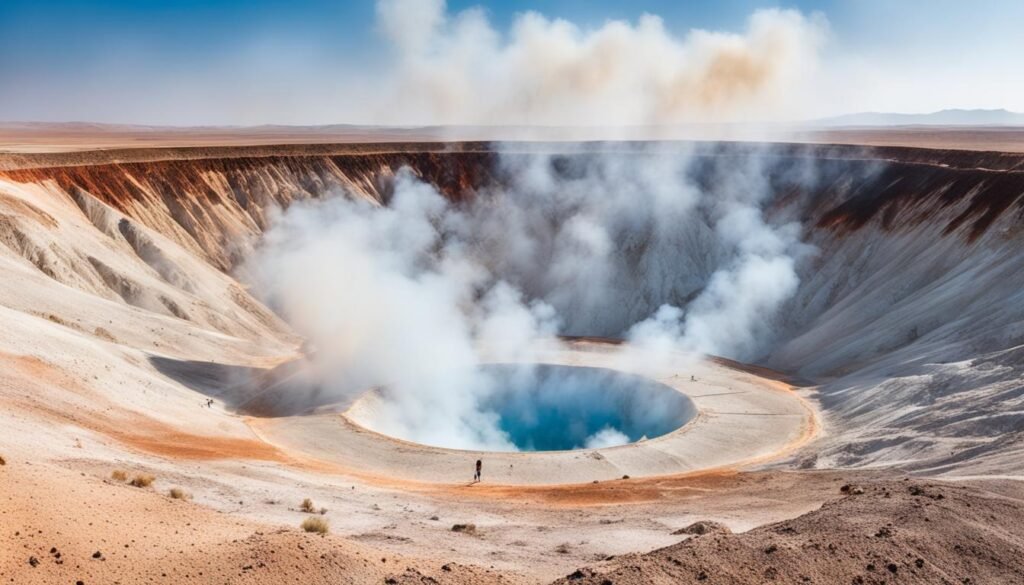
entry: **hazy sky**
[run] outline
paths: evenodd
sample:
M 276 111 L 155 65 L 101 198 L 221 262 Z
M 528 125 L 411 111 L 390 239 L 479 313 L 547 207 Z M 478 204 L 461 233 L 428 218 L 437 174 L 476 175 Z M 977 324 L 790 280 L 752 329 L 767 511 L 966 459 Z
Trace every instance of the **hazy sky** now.
M 395 39 L 386 38 L 374 1 L 280 0 L 5 0 L 0 1 L 0 120 L 83 121 L 165 124 L 351 123 L 433 121 L 415 101 L 418 88 L 410 82 L 378 86 L 376 78 L 393 80 L 405 74 Z M 690 53 L 693 28 L 748 36 L 752 15 L 761 8 L 795 9 L 815 29 L 813 72 L 803 59 L 789 65 L 808 69 L 797 94 L 789 97 L 799 108 L 765 110 L 767 119 L 822 116 L 859 111 L 925 112 L 945 108 L 1005 108 L 1024 112 L 1024 33 L 1024 2 L 1016 0 L 967 3 L 960 1 L 806 0 L 784 3 L 737 0 L 699 2 L 685 1 L 554 0 L 517 2 L 449 0 L 445 14 L 454 23 L 468 7 L 488 24 L 474 29 L 498 36 L 493 56 L 506 55 L 516 21 L 527 10 L 543 14 L 551 33 L 558 18 L 573 23 L 578 46 L 588 46 L 587 33 L 607 28 L 610 20 L 627 21 L 636 39 L 645 39 L 640 22 L 644 14 L 658 15 L 681 55 Z M 458 61 L 456 74 L 467 95 L 490 89 L 470 86 L 487 80 L 480 63 L 465 66 L 451 47 L 442 57 L 430 52 L 432 60 Z M 399 112 L 415 112 L 392 119 L 362 107 L 380 93 L 401 91 Z M 510 121 L 549 120 L 548 112 L 512 112 Z M 490 108 L 503 111 L 506 94 L 488 96 Z M 745 119 L 754 117 L 753 105 L 741 110 Z M 463 37 L 457 51 L 473 53 Z M 434 43 L 455 31 L 437 31 Z M 650 61 L 650 54 L 638 52 L 633 58 Z M 451 123 L 455 114 L 445 114 L 438 121 Z

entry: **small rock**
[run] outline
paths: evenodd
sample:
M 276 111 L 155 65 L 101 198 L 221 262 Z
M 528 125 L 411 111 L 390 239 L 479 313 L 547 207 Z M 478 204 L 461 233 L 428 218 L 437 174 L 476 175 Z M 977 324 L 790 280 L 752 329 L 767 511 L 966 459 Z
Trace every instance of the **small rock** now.
M 33 568 L 39 565 L 39 560 L 34 556 L 30 556 L 28 560 L 28 562 Z
M 685 527 L 672 532 L 673 535 L 681 535 L 686 534 L 693 535 L 716 534 L 731 534 L 731 530 L 723 524 L 717 522 L 704 520 L 695 522 Z
M 98 559 L 102 558 L 102 553 L 99 551 L 97 551 L 92 554 L 92 558 L 94 559 Z
M 451 529 L 452 532 L 457 532 L 467 534 L 476 534 L 476 528 L 475 524 L 469 523 L 464 524 L 454 524 Z

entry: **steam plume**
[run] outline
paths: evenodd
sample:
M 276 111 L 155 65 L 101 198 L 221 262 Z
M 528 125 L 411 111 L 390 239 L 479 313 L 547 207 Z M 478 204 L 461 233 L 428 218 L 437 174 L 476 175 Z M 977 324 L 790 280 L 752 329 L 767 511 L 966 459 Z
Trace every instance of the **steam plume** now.
M 793 10 L 760 10 L 752 13 L 742 34 L 693 30 L 682 36 L 671 33 L 657 15 L 643 15 L 637 22 L 609 21 L 597 29 L 585 30 L 570 22 L 529 12 L 517 16 L 508 31 L 497 31 L 479 7 L 449 14 L 443 0 L 379 0 L 377 4 L 378 28 L 391 43 L 397 60 L 378 119 L 385 123 L 430 124 L 487 124 L 569 126 L 616 126 L 695 122 L 747 121 L 791 116 L 800 112 L 800 87 L 815 69 L 827 26 L 821 17 L 808 18 Z
M 794 225 L 769 225 L 759 207 L 766 190 L 760 167 L 729 162 L 728 177 L 702 186 L 696 179 L 715 159 L 637 147 L 612 154 L 574 153 L 569 156 L 521 153 L 508 146 L 498 162 L 501 187 L 479 193 L 470 203 L 455 206 L 406 170 L 398 174 L 389 205 L 343 196 L 294 206 L 277 218 L 249 267 L 258 290 L 311 344 L 310 360 L 320 381 L 341 399 L 372 387 L 385 386 L 388 394 L 375 415 L 376 429 L 417 441 L 463 448 L 512 449 L 497 423 L 497 414 L 483 407 L 499 382 L 478 368 L 483 362 L 528 362 L 559 344 L 556 334 L 626 336 L 633 342 L 619 356 L 632 368 L 656 373 L 684 353 L 712 352 L 742 358 L 757 352 L 778 306 L 796 289 L 795 261 L 802 251 Z M 593 441 L 606 445 L 618 436 L 611 429 Z

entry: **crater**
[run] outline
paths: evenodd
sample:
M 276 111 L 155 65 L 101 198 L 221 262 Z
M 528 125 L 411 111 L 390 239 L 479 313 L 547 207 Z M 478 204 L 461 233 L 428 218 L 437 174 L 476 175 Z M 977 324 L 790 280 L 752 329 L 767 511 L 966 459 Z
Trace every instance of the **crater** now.
M 690 399 L 675 389 L 644 377 L 604 368 L 541 364 L 491 364 L 481 368 L 491 386 L 480 402 L 480 411 L 495 418 L 498 429 L 506 436 L 511 448 L 494 450 L 535 452 L 614 447 L 659 437 L 677 430 L 697 415 L 697 409 Z M 386 391 L 366 393 L 345 415 L 353 422 L 377 433 L 404 440 L 412 439 L 379 422 L 377 405 L 387 400 Z M 442 440 L 422 443 L 433 447 L 454 448 Z

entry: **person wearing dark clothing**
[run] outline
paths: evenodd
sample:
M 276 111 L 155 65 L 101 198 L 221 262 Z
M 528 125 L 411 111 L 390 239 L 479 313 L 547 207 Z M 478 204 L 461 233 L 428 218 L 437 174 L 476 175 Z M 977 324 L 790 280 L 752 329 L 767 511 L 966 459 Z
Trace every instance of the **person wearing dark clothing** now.
M 475 467 L 474 482 L 481 482 L 482 466 L 482 460 L 477 459 Z

